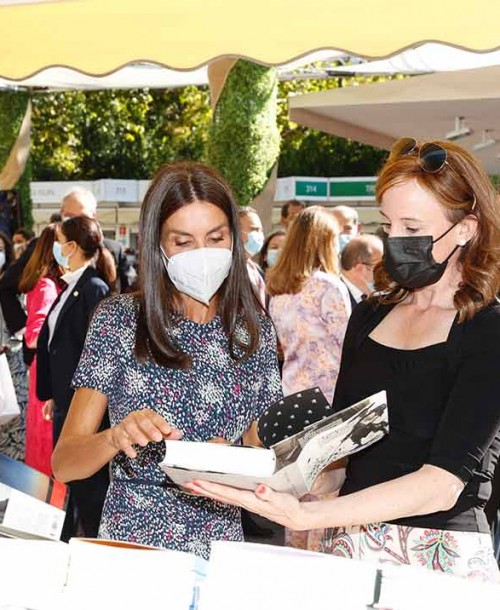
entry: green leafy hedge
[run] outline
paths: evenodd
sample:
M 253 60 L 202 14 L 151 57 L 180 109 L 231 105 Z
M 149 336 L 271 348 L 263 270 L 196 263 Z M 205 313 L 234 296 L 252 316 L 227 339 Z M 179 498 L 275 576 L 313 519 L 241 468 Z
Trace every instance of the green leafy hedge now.
M 240 59 L 231 70 L 214 112 L 208 147 L 208 162 L 219 170 L 228 181 L 240 205 L 248 205 L 263 190 L 272 169 L 278 158 L 280 146 L 280 136 L 277 124 L 277 69 L 265 67 Z

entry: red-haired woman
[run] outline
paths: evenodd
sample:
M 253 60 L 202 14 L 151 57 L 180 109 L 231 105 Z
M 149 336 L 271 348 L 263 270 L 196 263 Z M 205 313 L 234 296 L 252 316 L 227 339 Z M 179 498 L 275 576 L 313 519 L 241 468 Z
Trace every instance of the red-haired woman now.
M 386 233 L 383 264 L 375 270 L 377 292 L 356 307 L 348 324 L 333 406 L 337 411 L 377 391 L 386 390 L 390 425 L 389 434 L 371 448 L 351 456 L 339 497 L 305 504 L 289 495 L 278 493 L 262 485 L 255 494 L 201 481 L 189 488 L 214 499 L 240 505 L 298 530 L 321 526 L 330 528 L 321 545 L 325 552 L 384 562 L 410 564 L 465 577 L 500 580 L 484 508 L 491 493 L 491 482 L 500 451 L 500 377 L 497 372 L 500 355 L 500 204 L 487 174 L 466 150 L 450 142 L 419 142 L 407 137 L 397 142 L 378 178 L 376 193 Z

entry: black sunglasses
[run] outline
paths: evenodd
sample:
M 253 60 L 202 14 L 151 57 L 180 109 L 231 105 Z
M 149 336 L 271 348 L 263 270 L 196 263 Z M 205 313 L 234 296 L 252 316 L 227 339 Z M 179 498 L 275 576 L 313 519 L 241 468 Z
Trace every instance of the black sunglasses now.
M 404 137 L 397 141 L 393 146 L 390 153 L 389 158 L 391 160 L 398 157 L 410 155 L 414 153 L 418 153 L 418 161 L 423 170 L 428 173 L 437 173 L 446 165 L 454 171 L 447 161 L 448 152 L 442 146 L 436 143 L 428 142 L 419 147 L 416 139 L 408 137 Z
M 432 142 L 427 142 L 419 146 L 416 139 L 409 137 L 404 137 L 395 142 L 389 154 L 389 160 L 393 160 L 399 157 L 405 156 L 413 154 L 418 154 L 418 161 L 421 168 L 427 173 L 435 174 L 441 171 L 445 165 L 458 177 L 462 179 L 458 173 L 450 164 L 447 159 L 448 155 L 447 150 L 439 144 Z M 475 210 L 476 202 L 476 196 L 472 192 L 472 201 L 471 211 Z

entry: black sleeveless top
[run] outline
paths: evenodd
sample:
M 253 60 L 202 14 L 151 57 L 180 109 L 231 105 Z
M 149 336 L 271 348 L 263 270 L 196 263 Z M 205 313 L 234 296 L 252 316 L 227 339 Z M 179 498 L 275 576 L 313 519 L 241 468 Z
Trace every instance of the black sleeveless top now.
M 334 410 L 340 410 L 375 392 L 386 389 L 387 393 L 390 431 L 388 436 L 367 449 L 350 457 L 345 482 L 340 495 L 346 495 L 418 470 L 423 464 L 431 464 L 451 472 L 466 484 L 453 509 L 427 515 L 397 519 L 393 523 L 417 527 L 489 533 L 483 509 L 491 493 L 491 481 L 500 450 L 500 305 L 494 304 L 479 312 L 473 319 L 462 324 L 454 322 L 446 342 L 414 350 L 401 350 L 379 344 L 368 336 L 391 309 L 371 301 L 359 303 L 352 314 L 346 335 L 340 371 L 334 401 Z

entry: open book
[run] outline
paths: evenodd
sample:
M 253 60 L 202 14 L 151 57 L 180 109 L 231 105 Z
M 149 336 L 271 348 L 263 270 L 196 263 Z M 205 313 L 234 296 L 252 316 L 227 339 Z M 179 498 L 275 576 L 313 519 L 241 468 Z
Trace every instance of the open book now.
M 135 610 L 139 608 L 161 608 L 166 607 L 170 610 L 193 610 L 198 594 L 199 583 L 205 578 L 207 567 L 205 560 L 191 553 L 145 546 L 125 541 L 115 541 L 98 539 L 72 538 L 69 543 L 50 541 L 0 538 L 0 608 L 40 610 L 88 610 L 92 608 L 110 610 Z M 116 583 L 133 583 L 133 586 L 112 586 Z
M 386 391 L 381 391 L 339 412 L 324 418 L 306 427 L 299 432 L 273 445 L 268 449 L 216 444 L 179 441 L 165 441 L 166 447 L 165 459 L 159 465 L 173 482 L 179 485 L 195 479 L 207 480 L 245 489 L 255 489 L 260 482 L 266 484 L 277 491 L 285 491 L 299 497 L 310 491 L 315 480 L 322 470 L 331 463 L 361 450 L 379 440 L 389 431 Z M 293 399 L 299 394 L 284 398 L 285 402 Z

